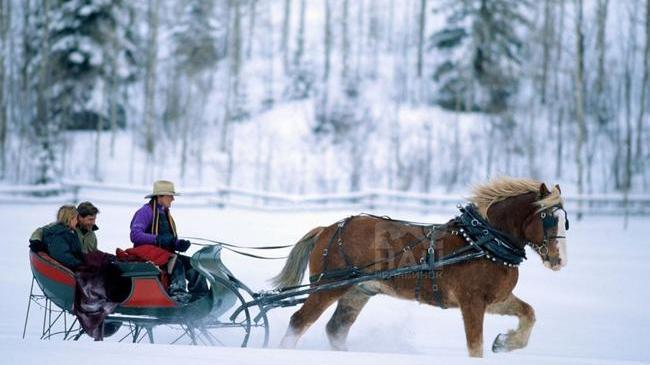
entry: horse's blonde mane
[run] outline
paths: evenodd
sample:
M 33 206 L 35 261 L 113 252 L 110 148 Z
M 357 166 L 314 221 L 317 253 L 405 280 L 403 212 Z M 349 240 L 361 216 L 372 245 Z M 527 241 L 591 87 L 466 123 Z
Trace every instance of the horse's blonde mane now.
M 487 219 L 487 211 L 490 205 L 508 198 L 532 192 L 538 193 L 542 183 L 533 179 L 505 177 L 500 177 L 482 185 L 478 185 L 473 188 L 473 195 L 469 200 L 477 206 L 481 215 Z M 547 207 L 563 203 L 560 194 L 560 190 L 556 187 L 552 187 L 550 194 L 534 203 L 539 207 L 539 211 Z

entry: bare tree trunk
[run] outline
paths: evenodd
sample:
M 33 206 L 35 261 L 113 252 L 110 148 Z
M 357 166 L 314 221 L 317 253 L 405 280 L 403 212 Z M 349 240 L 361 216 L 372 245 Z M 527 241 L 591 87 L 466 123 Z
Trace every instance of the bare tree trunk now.
M 9 90 L 6 86 L 7 82 L 6 73 L 6 55 L 8 50 L 7 43 L 7 37 L 11 20 L 11 0 L 0 0 L 0 179 L 5 178 L 6 168 L 6 160 L 7 148 L 6 144 L 8 124 L 8 109 L 7 96 L 4 90 Z
M 553 31 L 554 29 L 554 21 L 551 0 L 544 0 L 544 22 L 542 40 L 543 38 L 543 60 L 542 67 L 541 90 L 541 103 L 546 105 L 547 95 L 547 84 L 549 67 L 552 49 L 552 41 L 554 37 Z
M 418 32 L 417 55 L 417 68 L 416 75 L 418 79 L 421 79 L 423 74 L 423 59 L 424 39 L 424 35 L 426 24 L 426 18 L 427 0 L 420 0 L 420 5 L 418 21 Z
M 576 44 L 575 96 L 576 98 L 576 119 L 578 130 L 576 146 L 577 186 L 577 192 L 580 196 L 584 191 L 584 181 L 583 146 L 586 141 L 587 135 L 584 110 L 584 36 L 582 27 L 583 19 L 583 0 L 576 0 L 576 18 L 575 22 Z M 580 219 L 582 215 L 580 202 L 579 201 L 578 218 Z
M 635 162 L 636 160 L 638 165 L 637 167 L 639 171 L 644 171 L 643 165 L 645 165 L 643 157 L 643 124 L 646 104 L 647 102 L 647 90 L 649 79 L 648 81 L 650 70 L 650 0 L 646 0 L 645 25 L 645 44 L 643 66 L 643 76 L 642 80 L 640 101 L 639 104 L 640 108 L 637 120 L 636 131 L 636 141 Z
M 357 32 L 356 41 L 355 70 L 355 83 L 358 83 L 361 77 L 362 57 L 363 52 L 364 54 L 364 33 L 363 35 L 365 29 L 364 24 L 364 19 L 365 11 L 364 6 L 365 0 L 357 0 Z
M 528 170 L 527 172 L 530 177 L 534 178 L 538 178 L 538 173 L 536 165 L 536 137 L 539 132 L 535 127 L 535 120 L 538 115 L 536 99 L 535 95 L 532 92 L 529 98 L 528 113 L 528 124 L 527 128 L 528 142 L 526 148 L 527 164 Z
M 433 122 L 430 120 L 425 123 L 425 136 L 426 140 L 424 168 L 423 189 L 424 193 L 429 193 L 430 189 L 432 185 L 432 173 L 433 151 Z
M 49 85 L 48 75 L 50 75 L 50 66 L 49 62 L 50 46 L 49 32 L 50 26 L 50 5 L 49 0 L 42 0 L 43 14 L 43 28 L 44 32 L 40 50 L 41 54 L 39 68 L 37 92 L 36 117 L 37 131 L 37 135 L 39 139 L 39 143 L 45 158 L 42 158 L 38 167 L 39 175 L 37 182 L 42 184 L 50 182 L 51 176 L 51 170 L 54 166 L 55 159 L 53 142 L 54 138 L 53 133 L 58 133 L 58 126 L 56 125 L 52 128 L 48 119 L 49 113 L 49 107 L 46 93 Z
M 30 45 L 30 38 L 29 27 L 23 26 L 21 35 L 22 41 L 22 55 L 23 61 L 20 67 L 20 81 L 19 85 L 20 93 L 17 100 L 20 105 L 19 110 L 20 119 L 19 123 L 20 125 L 19 131 L 21 138 L 20 137 L 17 153 L 18 156 L 25 156 L 25 144 L 32 144 L 27 141 L 28 137 L 28 133 L 25 127 L 29 125 L 32 121 L 32 113 L 27 112 L 31 110 L 30 105 L 33 101 L 29 80 L 29 64 L 28 60 L 34 57 L 35 51 Z M 30 20 L 30 15 L 32 11 L 32 0 L 26 0 L 22 2 L 22 16 L 23 14 L 22 24 L 28 24 Z M 23 171 L 24 158 L 18 158 L 16 165 L 15 174 L 18 181 L 24 180 Z
M 131 139 L 130 151 L 129 166 L 129 183 L 133 184 L 135 176 L 135 170 L 134 165 L 135 167 L 136 153 L 136 141 L 138 134 L 138 129 L 136 123 L 131 123 L 130 139 Z M 128 87 L 124 86 L 122 91 L 124 100 L 129 100 L 129 91 Z
M 100 181 L 100 172 L 99 174 L 100 166 L 101 139 L 101 137 L 103 126 L 103 117 L 101 112 L 98 116 L 96 129 L 95 152 L 94 160 L 93 177 L 95 181 Z M 108 91 L 109 87 L 108 85 L 105 85 L 104 96 L 105 94 L 104 101 L 106 105 L 106 98 L 109 93 Z M 104 104 L 102 108 L 104 111 Z
M 492 165 L 494 161 L 494 157 L 495 143 L 488 143 L 488 148 L 486 162 L 485 164 L 486 168 L 486 174 L 485 178 L 486 180 L 491 178 L 492 169 Z M 495 123 L 492 116 L 489 120 L 488 126 L 489 130 L 488 135 L 488 141 L 494 141 L 495 135 Z
M 110 148 L 110 155 L 112 159 L 115 155 L 115 146 L 117 131 L 117 101 L 119 98 L 119 91 L 117 75 L 117 64 L 115 55 L 110 55 L 110 66 L 112 74 L 108 76 L 110 85 L 109 94 L 109 117 L 111 133 Z M 117 52 L 117 39 L 114 35 L 111 39 L 111 47 L 113 52 Z M 133 26 L 133 15 L 130 13 L 129 20 L 129 25 Z M 124 104 L 122 108 L 125 108 Z
M 300 0 L 299 17 L 299 22 L 298 31 L 296 35 L 296 49 L 294 55 L 293 64 L 295 68 L 300 67 L 304 53 L 305 35 L 305 18 L 306 4 L 306 0 Z
M 265 163 L 264 174 L 263 191 L 269 191 L 271 186 L 271 182 L 273 177 L 273 159 L 274 143 L 271 141 L 267 141 L 267 150 Z
M 157 78 L 156 73 L 158 35 L 159 19 L 159 0 L 149 0 L 148 5 L 148 40 L 145 65 L 145 70 L 144 111 L 145 141 L 145 147 L 147 155 L 147 169 L 150 173 L 144 176 L 145 182 L 152 179 L 153 175 L 154 151 L 155 144 L 154 135 L 155 102 L 156 82 Z
M 563 123 L 565 108 L 564 98 L 561 97 L 560 80 L 560 70 L 562 65 L 563 43 L 565 18 L 564 16 L 565 4 L 563 0 L 559 11 L 560 20 L 559 21 L 559 28 L 556 41 L 557 45 L 555 52 L 554 81 L 554 103 L 557 108 L 556 125 L 557 134 L 556 135 L 556 166 L 555 175 L 558 179 L 562 177 L 563 147 Z
M 349 11 L 349 0 L 343 0 L 343 8 L 341 20 L 341 81 L 346 84 L 349 74 L 349 52 L 350 48 L 349 39 L 348 29 Z
M 597 61 L 597 74 L 595 90 L 598 98 L 599 103 L 602 99 L 605 86 L 605 63 L 606 41 L 606 28 L 608 9 L 608 0 L 598 0 L 597 13 L 597 28 L 596 47 L 598 56 Z M 603 118 L 602 113 L 598 113 L 601 124 L 605 121 L 600 118 Z
M 192 119 L 194 119 L 194 115 L 189 115 L 189 113 L 183 113 L 183 115 L 180 119 L 179 124 L 181 135 L 181 144 L 180 173 L 181 181 L 185 184 L 187 161 L 188 157 L 189 139 L 190 124 Z M 189 82 L 191 83 L 186 83 L 188 92 L 188 97 L 187 101 L 191 104 L 194 99 L 193 94 L 193 83 Z
M 374 6 L 371 2 L 369 18 L 368 37 L 369 43 L 368 48 L 369 46 L 371 54 L 371 58 L 370 65 L 377 65 L 379 61 L 380 28 L 381 29 L 377 6 Z M 377 76 L 378 71 L 376 67 L 366 67 L 368 77 L 374 80 Z
M 394 165 L 393 175 L 391 181 L 390 189 L 401 189 L 401 182 L 399 178 L 401 176 L 403 176 L 404 168 L 403 163 L 401 157 L 401 140 L 400 135 L 399 108 L 399 104 L 396 107 L 396 113 L 394 120 L 392 124 L 392 138 Z
M 327 90 L 327 83 L 329 80 L 331 57 L 332 37 L 331 14 L 331 7 L 330 0 L 324 0 L 325 10 L 325 20 L 324 43 L 324 60 L 323 81 L 326 83 L 325 87 Z
M 249 19 L 248 40 L 246 54 L 246 58 L 250 60 L 252 53 L 252 49 L 255 37 L 254 36 L 255 31 L 256 15 L 257 11 L 256 6 L 258 0 L 249 0 Z
M 421 103 L 424 99 L 426 90 L 423 76 L 424 50 L 426 23 L 427 0 L 420 0 L 420 6 L 418 19 L 417 40 L 417 50 L 416 73 L 417 80 L 416 85 L 416 101 Z
M 283 62 L 284 70 L 285 74 L 289 71 L 289 37 L 291 25 L 291 4 L 292 0 L 285 0 L 284 3 L 283 21 L 282 32 L 281 47 L 283 58 Z
M 624 82 L 625 125 L 625 131 L 624 144 L 625 148 L 623 188 L 624 193 L 627 195 L 632 185 L 632 107 L 633 85 L 633 78 L 635 74 L 636 54 L 637 43 L 636 40 L 636 6 L 630 6 L 630 13 L 628 37 L 629 41 L 625 57 L 623 82 Z
M 9 36 L 7 46 L 8 47 L 6 57 L 8 58 L 7 73 L 9 75 L 8 82 L 8 88 L 7 111 L 8 115 L 7 132 L 7 137 L 13 127 L 19 141 L 19 145 L 23 143 L 24 135 L 20 117 L 19 116 L 21 108 L 20 85 L 20 76 L 17 70 L 18 58 L 16 54 L 18 50 L 16 44 L 19 39 L 11 24 L 19 21 L 12 18 L 13 10 L 12 0 L 8 0 L 7 16 L 10 20 L 7 24 Z M 12 160 L 12 165 L 21 166 L 21 155 L 16 155 L 11 148 L 5 151 L 5 164 L 8 158 Z M 17 182 L 18 175 L 11 176 L 11 170 L 7 167 L 11 165 L 5 165 L 5 178 L 11 178 Z M 11 156 L 17 156 L 14 158 Z
M 240 92 L 239 88 L 240 84 L 241 54 L 241 12 L 239 0 L 230 0 L 229 5 L 230 11 L 234 11 L 232 18 L 233 21 L 229 51 L 229 61 L 228 84 L 226 107 L 224 119 L 222 127 L 221 146 L 222 151 L 227 153 L 228 160 L 226 170 L 226 177 L 225 179 L 227 186 L 231 186 L 234 168 L 234 137 L 230 131 L 233 117 L 233 111 L 237 112 Z
M 274 103 L 274 74 L 275 76 L 274 67 L 275 58 L 274 56 L 275 52 L 274 41 L 274 32 L 272 14 L 272 8 L 270 3 L 266 3 L 266 19 L 265 24 L 266 42 L 265 52 L 267 71 L 264 76 L 265 84 L 265 97 L 264 104 L 266 108 L 270 108 Z
M 388 11 L 388 29 L 386 33 L 387 37 L 387 51 L 392 54 L 393 51 L 394 42 L 394 38 L 395 8 L 395 0 L 390 0 Z

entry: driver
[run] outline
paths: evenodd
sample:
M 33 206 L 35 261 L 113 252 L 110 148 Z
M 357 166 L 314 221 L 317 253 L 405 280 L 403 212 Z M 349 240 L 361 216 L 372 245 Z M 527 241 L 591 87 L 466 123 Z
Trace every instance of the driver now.
M 189 240 L 178 239 L 175 222 L 170 213 L 170 208 L 176 194 L 173 182 L 162 180 L 153 182 L 153 192 L 144 198 L 150 201 L 145 204 L 134 214 L 130 226 L 130 238 L 135 247 L 143 245 L 155 245 L 173 253 L 174 251 L 184 252 L 188 250 L 191 244 Z M 185 301 L 189 300 L 188 292 L 197 297 L 205 295 L 208 291 L 207 283 L 190 264 L 190 257 L 178 254 L 171 276 L 169 291 L 172 297 L 178 301 Z M 186 285 L 185 278 L 188 282 Z

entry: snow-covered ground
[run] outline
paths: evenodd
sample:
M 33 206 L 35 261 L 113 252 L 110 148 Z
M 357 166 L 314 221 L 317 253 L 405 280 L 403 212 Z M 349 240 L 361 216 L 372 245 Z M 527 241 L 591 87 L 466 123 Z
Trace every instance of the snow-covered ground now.
M 295 307 L 270 311 L 271 337 L 270 349 L 250 349 L 137 344 L 95 343 L 90 341 L 58 343 L 38 340 L 39 324 L 32 320 L 25 340 L 20 339 L 31 278 L 27 255 L 27 239 L 33 228 L 50 221 L 58 205 L 0 205 L 0 218 L 5 238 L 0 263 L 4 273 L 0 277 L 0 314 L 0 352 L 4 364 L 42 363 L 67 364 L 91 358 L 94 364 L 155 363 L 159 365 L 180 363 L 203 364 L 335 363 L 340 365 L 366 363 L 451 364 L 475 362 L 467 358 L 460 311 L 433 309 L 425 305 L 378 296 L 370 301 L 350 333 L 348 354 L 329 351 L 324 327 L 332 312 L 331 307 L 302 339 L 296 352 L 276 349 Z M 620 217 L 588 217 L 579 222 L 573 219 L 568 242 L 569 263 L 561 272 L 553 272 L 543 267 L 539 259 L 531 252 L 520 270 L 520 281 L 514 292 L 536 309 L 537 321 L 528 348 L 507 354 L 494 354 L 489 351 L 493 337 L 517 324 L 514 318 L 487 316 L 485 324 L 485 363 L 530 363 L 613 364 L 639 362 L 650 363 L 650 315 L 646 280 L 650 275 L 649 218 L 632 218 L 626 230 Z M 174 212 L 181 235 L 206 237 L 235 243 L 264 245 L 293 243 L 312 227 L 331 223 L 355 212 L 324 212 L 274 213 L 245 210 L 177 207 Z M 132 207 L 103 205 L 98 219 L 100 248 L 110 253 L 117 247 L 128 247 L 128 226 L 132 214 L 138 206 L 137 201 Z M 282 261 L 258 261 L 226 252 L 223 256 L 224 262 L 237 276 L 256 290 L 266 289 L 270 286 L 265 280 L 278 272 Z M 396 218 L 435 222 L 446 220 L 448 216 L 424 216 L 407 213 L 380 211 Z

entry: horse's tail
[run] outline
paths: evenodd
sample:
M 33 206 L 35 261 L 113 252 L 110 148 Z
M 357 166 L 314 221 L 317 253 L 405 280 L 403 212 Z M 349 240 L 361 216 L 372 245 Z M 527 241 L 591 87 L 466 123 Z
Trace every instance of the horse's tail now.
M 310 253 L 314 248 L 319 235 L 324 231 L 326 227 L 316 227 L 309 232 L 294 245 L 284 266 L 279 274 L 271 279 L 272 285 L 276 288 L 281 288 L 298 285 L 302 282 L 309 259 Z

